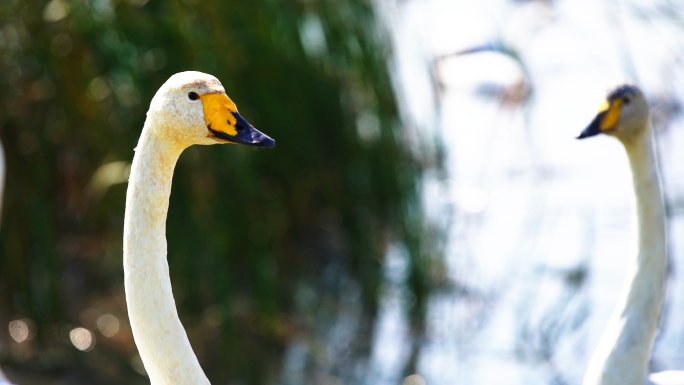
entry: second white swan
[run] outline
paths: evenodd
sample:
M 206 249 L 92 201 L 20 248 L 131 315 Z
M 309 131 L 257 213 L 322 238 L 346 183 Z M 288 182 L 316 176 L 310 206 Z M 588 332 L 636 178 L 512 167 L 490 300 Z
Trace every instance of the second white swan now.
M 595 119 L 577 138 L 581 139 L 603 133 L 618 138 L 625 148 L 631 168 L 635 199 L 637 254 L 629 260 L 626 286 L 593 354 L 583 381 L 583 385 L 642 385 L 647 382 L 648 365 L 658 328 L 665 291 L 667 260 L 665 214 L 649 107 L 643 92 L 633 85 L 623 85 L 610 92 Z M 651 381 L 669 385 L 683 384 L 681 372 L 669 371 L 651 375 Z

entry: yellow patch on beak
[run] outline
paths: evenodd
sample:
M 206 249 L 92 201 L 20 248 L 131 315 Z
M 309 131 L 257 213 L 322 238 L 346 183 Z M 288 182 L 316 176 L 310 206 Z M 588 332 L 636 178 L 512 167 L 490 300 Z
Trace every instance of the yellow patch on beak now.
M 621 112 L 622 103 L 623 103 L 622 99 L 617 99 L 611 102 L 605 101 L 599 110 L 599 114 L 600 113 L 605 111 L 605 115 L 602 120 L 600 124 L 600 128 L 603 132 L 612 130 L 616 128 L 620 118 Z
M 226 94 L 206 94 L 199 97 L 202 102 L 207 126 L 211 130 L 221 132 L 233 137 L 237 135 L 236 125 L 237 120 L 233 113 L 237 113 L 237 107 Z M 227 141 L 211 135 L 215 140 L 223 142 Z

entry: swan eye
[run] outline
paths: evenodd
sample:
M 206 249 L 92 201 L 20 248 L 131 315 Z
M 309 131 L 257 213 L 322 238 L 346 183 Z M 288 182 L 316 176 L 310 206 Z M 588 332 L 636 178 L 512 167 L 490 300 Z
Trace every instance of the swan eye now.
M 200 98 L 198 94 L 195 92 L 190 92 L 189 91 L 188 96 L 189 99 L 194 101 L 199 99 Z
M 626 105 L 630 103 L 631 101 L 632 100 L 628 97 L 624 97 L 623 100 L 624 104 Z

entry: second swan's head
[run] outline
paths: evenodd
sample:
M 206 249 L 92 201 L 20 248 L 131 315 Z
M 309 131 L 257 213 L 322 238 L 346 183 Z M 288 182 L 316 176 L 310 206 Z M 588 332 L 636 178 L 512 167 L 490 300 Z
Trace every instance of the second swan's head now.
M 633 85 L 621 85 L 609 92 L 605 100 L 601 106 L 597 115 L 587 128 L 583 130 L 577 138 L 581 139 L 603 133 L 616 137 L 622 140 L 627 140 L 638 136 L 645 132 L 649 124 L 650 116 L 650 111 L 648 103 L 642 91 L 637 87 Z
M 239 114 L 235 103 L 227 96 L 223 87 L 217 78 L 211 75 L 199 72 L 189 71 L 175 74 L 168 79 L 157 92 L 152 100 L 148 114 L 147 112 L 149 128 L 166 140 L 178 146 L 187 147 L 194 144 L 236 143 L 267 148 L 275 147 L 275 141 L 252 126 Z

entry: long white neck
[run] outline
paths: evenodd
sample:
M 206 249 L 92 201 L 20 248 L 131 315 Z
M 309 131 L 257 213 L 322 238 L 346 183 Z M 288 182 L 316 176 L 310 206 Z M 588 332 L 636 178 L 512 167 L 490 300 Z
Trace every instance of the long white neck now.
M 199 364 L 178 316 L 172 292 L 168 266 L 165 227 L 174 167 L 183 148 L 171 146 L 158 137 L 147 120 L 139 141 L 133 161 L 127 194 L 124 228 L 124 266 L 125 288 L 129 317 L 135 342 L 152 385 L 201 385 L 210 384 Z
M 652 129 L 650 125 L 641 136 L 629 141 L 623 141 L 629 160 L 632 173 L 636 205 L 638 250 L 636 258 L 630 261 L 625 290 L 590 362 L 583 385 L 643 385 L 646 380 L 650 355 L 658 329 L 665 288 L 667 258 L 666 253 L 665 216 Z

